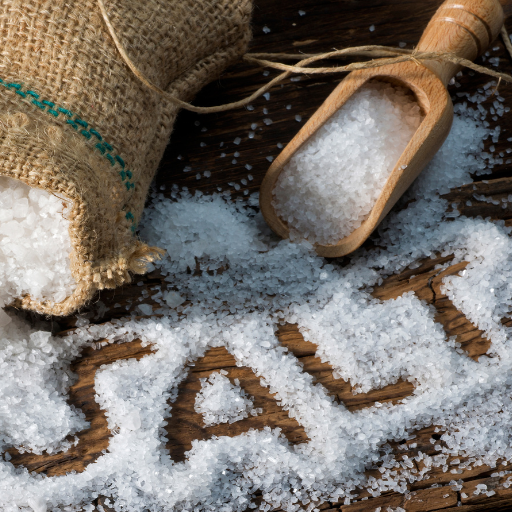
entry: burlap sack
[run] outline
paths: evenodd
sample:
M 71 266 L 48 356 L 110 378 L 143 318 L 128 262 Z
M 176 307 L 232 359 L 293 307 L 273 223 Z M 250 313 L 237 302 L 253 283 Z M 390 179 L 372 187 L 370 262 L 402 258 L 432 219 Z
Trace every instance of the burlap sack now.
M 136 239 L 135 229 L 142 212 L 148 189 L 169 138 L 178 108 L 139 82 L 124 62 L 112 41 L 96 0 L 3 0 L 0 6 L 0 36 L 2 43 L 0 58 L 0 173 L 68 198 L 72 203 L 69 215 L 72 246 L 71 269 L 77 284 L 76 291 L 62 303 L 40 302 L 25 296 L 20 302 L 21 306 L 45 313 L 65 315 L 84 305 L 98 289 L 116 287 L 130 280 L 130 272 L 143 273 L 145 257 L 150 257 L 153 250 Z M 250 36 L 251 0 L 105 0 L 106 10 L 118 37 L 135 65 L 155 85 L 184 100 L 190 100 L 199 89 L 245 52 Z

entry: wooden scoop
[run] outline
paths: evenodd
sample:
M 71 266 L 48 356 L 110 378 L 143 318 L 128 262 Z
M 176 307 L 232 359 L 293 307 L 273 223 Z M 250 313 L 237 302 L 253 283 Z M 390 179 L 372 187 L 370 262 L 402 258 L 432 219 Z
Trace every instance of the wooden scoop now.
M 408 88 L 413 92 L 425 117 L 394 167 L 367 219 L 349 235 L 333 245 L 314 245 L 318 254 L 327 257 L 339 257 L 354 251 L 365 241 L 438 150 L 449 133 L 453 117 L 453 106 L 446 87 L 450 79 L 460 70 L 460 66 L 448 62 L 431 60 L 419 63 L 407 62 L 351 72 L 337 87 L 274 161 L 267 172 L 260 189 L 260 205 L 264 218 L 272 229 L 283 238 L 289 238 L 289 226 L 279 218 L 272 205 L 273 189 L 281 171 L 296 151 L 361 87 L 370 80 L 381 80 Z M 417 47 L 420 52 L 450 52 L 467 59 L 473 60 L 480 54 L 484 52 L 498 34 L 503 24 L 503 10 L 498 0 L 446 0 L 436 12 L 426 28 Z

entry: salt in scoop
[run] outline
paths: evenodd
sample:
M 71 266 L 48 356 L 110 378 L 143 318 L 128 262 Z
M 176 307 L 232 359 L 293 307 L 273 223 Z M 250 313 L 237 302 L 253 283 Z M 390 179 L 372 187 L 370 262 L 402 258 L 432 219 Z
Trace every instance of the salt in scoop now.
M 333 244 L 315 244 L 316 253 L 326 257 L 339 257 L 354 251 L 365 241 L 442 145 L 450 130 L 453 117 L 453 106 L 446 87 L 451 78 L 460 70 L 460 65 L 438 59 L 418 62 L 405 62 L 351 72 L 337 87 L 274 161 L 267 172 L 260 189 L 260 204 L 263 216 L 271 228 L 283 238 L 289 238 L 290 228 L 284 220 L 279 217 L 273 205 L 273 191 L 280 174 L 292 157 L 347 101 L 351 96 L 368 82 L 383 81 L 409 89 L 414 95 L 422 111 L 424 118 L 395 165 L 367 218 L 352 233 Z M 472 60 L 485 51 L 499 33 L 504 19 L 503 10 L 498 0 L 446 0 L 435 13 L 425 30 L 416 49 L 422 52 L 447 52 Z

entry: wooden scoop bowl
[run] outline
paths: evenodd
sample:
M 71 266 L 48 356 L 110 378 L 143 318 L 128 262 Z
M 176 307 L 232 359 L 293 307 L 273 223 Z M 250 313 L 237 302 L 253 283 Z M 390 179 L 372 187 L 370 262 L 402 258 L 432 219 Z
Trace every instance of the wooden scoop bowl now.
M 276 213 L 272 204 L 274 187 L 281 171 L 296 151 L 361 87 L 370 80 L 387 81 L 410 89 L 414 94 L 425 117 L 397 162 L 367 219 L 349 235 L 335 244 L 327 245 L 316 244 L 315 248 L 318 254 L 325 257 L 339 257 L 354 251 L 365 241 L 438 150 L 449 133 L 453 117 L 453 106 L 446 87 L 450 79 L 460 70 L 460 66 L 444 61 L 407 62 L 351 72 L 336 88 L 274 161 L 267 172 L 260 190 L 260 205 L 264 218 L 272 229 L 283 238 L 289 238 L 289 227 Z M 503 10 L 498 0 L 446 0 L 438 9 L 426 28 L 417 47 L 420 52 L 450 52 L 467 59 L 473 60 L 480 54 L 484 52 L 498 34 L 503 24 Z

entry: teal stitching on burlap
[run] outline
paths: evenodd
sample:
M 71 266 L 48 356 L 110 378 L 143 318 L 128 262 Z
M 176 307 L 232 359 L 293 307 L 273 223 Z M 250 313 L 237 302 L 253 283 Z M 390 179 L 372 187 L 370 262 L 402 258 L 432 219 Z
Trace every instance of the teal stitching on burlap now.
M 95 136 L 97 139 L 101 141 L 102 140 L 102 136 L 95 130 L 93 129 L 91 129 L 89 130 L 91 134 Z
M 132 223 L 131 230 L 134 234 L 135 233 L 136 227 L 135 222 L 135 218 L 131 211 L 128 211 L 125 216 L 128 221 L 129 219 Z
M 126 164 L 124 160 L 118 155 L 113 156 L 106 151 L 113 151 L 113 146 L 106 142 L 98 131 L 91 128 L 87 131 L 89 124 L 78 116 L 73 119 L 67 119 L 65 123 L 71 125 L 77 132 L 80 126 L 85 129 L 79 131 L 85 138 L 90 139 L 93 134 L 100 142 L 93 146 L 99 150 L 102 155 L 109 160 L 111 166 L 120 165 L 122 169 L 119 174 L 128 191 L 135 188 L 135 183 L 128 181 L 125 182 L 126 178 L 132 179 L 133 175 L 130 170 L 125 170 Z M 62 107 L 55 107 L 55 103 L 43 99 L 39 101 L 40 95 L 32 90 L 22 91 L 22 84 L 14 82 L 6 83 L 0 77 L 0 85 L 4 85 L 7 89 L 14 89 L 15 93 L 24 98 L 28 96 L 32 96 L 31 104 L 48 113 L 54 117 L 58 117 L 60 112 L 68 117 L 74 117 L 73 113 L 67 109 Z M 131 229 L 133 233 L 136 229 L 134 215 L 130 212 L 126 212 L 126 219 L 132 222 Z
M 57 110 L 62 113 L 71 117 L 73 116 L 73 113 L 70 111 L 59 106 Z

